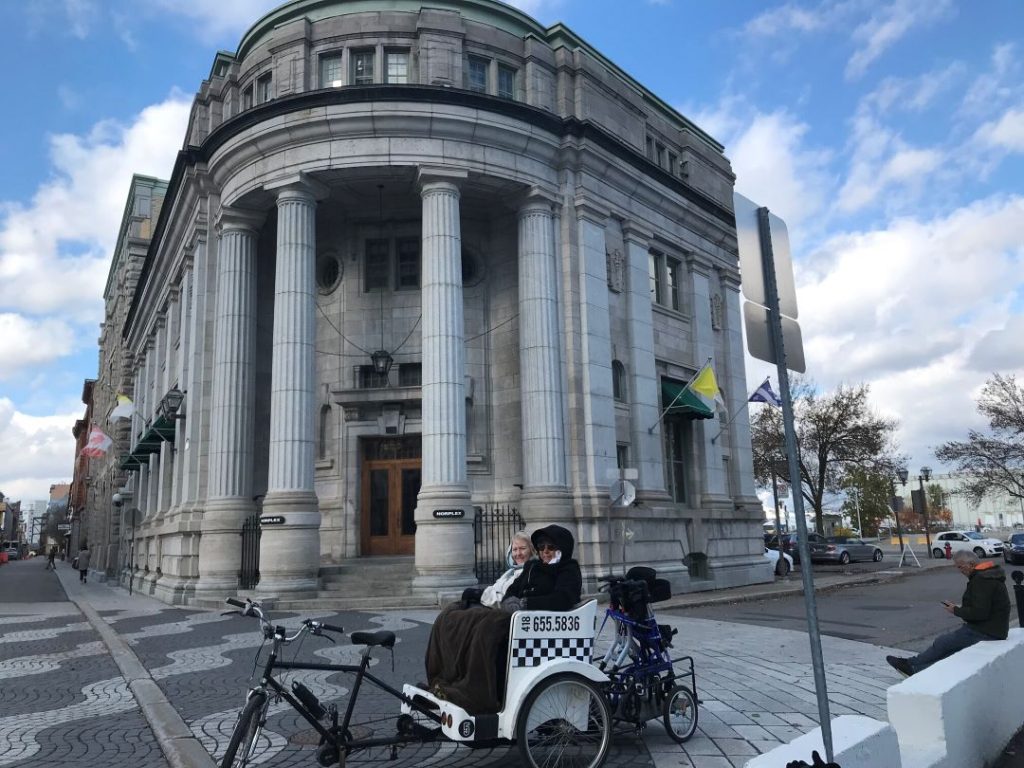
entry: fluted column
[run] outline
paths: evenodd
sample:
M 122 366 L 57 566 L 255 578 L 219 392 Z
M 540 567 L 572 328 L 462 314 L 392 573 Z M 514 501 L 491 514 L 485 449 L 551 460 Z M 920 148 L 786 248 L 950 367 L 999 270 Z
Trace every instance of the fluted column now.
M 565 454 L 562 405 L 563 387 L 561 374 L 558 323 L 558 279 L 555 255 L 554 220 L 550 201 L 535 195 L 529 197 L 519 209 L 518 241 L 520 376 L 522 430 L 523 491 L 521 501 L 522 514 L 531 526 L 567 519 L 571 516 L 571 506 L 566 485 Z
M 284 523 L 262 528 L 259 591 L 272 594 L 315 592 L 318 586 L 320 516 L 314 489 L 315 335 L 315 308 L 316 198 L 323 188 L 303 175 L 277 186 L 277 235 L 272 360 L 268 488 L 261 514 L 283 518 Z
M 457 184 L 466 174 L 421 169 L 419 177 L 422 201 L 422 420 L 422 480 L 416 512 L 416 589 L 425 591 L 472 583 L 473 548 L 472 509 L 466 477 L 465 390 L 465 357 L 461 257 L 460 190 Z
M 218 222 L 217 278 L 210 441 L 208 499 L 203 519 L 199 553 L 199 577 L 195 595 L 202 599 L 222 598 L 236 588 L 241 560 L 240 533 L 243 521 L 254 511 L 253 492 L 254 435 L 257 237 L 263 214 L 235 209 L 223 209 Z

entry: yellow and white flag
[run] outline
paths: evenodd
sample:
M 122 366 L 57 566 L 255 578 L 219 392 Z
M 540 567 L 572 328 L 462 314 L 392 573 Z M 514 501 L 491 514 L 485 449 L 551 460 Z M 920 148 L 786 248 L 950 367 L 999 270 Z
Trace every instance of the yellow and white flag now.
M 724 402 L 719 389 L 714 371 L 709 360 L 704 366 L 691 380 L 688 386 L 693 391 L 710 401 Z
M 117 405 L 111 412 L 108 418 L 109 422 L 123 418 L 130 418 L 134 412 L 134 406 L 132 400 L 126 395 L 119 393 L 117 395 Z

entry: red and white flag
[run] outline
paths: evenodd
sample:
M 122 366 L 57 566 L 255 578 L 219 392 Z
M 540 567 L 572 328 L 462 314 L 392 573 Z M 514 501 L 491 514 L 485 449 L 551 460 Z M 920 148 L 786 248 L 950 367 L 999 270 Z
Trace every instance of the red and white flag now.
M 90 431 L 87 444 L 81 451 L 83 455 L 94 458 L 103 456 L 108 451 L 112 444 L 112 439 L 107 435 L 97 426 L 93 426 Z

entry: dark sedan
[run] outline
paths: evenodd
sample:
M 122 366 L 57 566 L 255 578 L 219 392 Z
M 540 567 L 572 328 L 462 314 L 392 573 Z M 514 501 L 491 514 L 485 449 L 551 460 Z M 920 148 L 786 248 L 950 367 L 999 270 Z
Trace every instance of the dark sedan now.
M 1015 564 L 1024 563 L 1024 533 L 1015 533 L 1005 542 L 1003 551 L 1004 561 L 1009 564 Z
M 826 539 L 827 546 L 824 553 L 816 555 L 814 559 L 819 559 L 826 562 L 837 562 L 844 565 L 854 560 L 867 560 L 880 561 L 884 557 L 881 549 L 856 537 L 833 536 Z
M 824 553 L 827 545 L 825 538 L 819 534 L 811 532 L 808 535 L 808 543 L 812 562 L 820 559 Z M 791 556 L 795 562 L 800 562 L 800 557 L 798 543 L 798 537 L 796 533 L 788 533 L 782 535 L 783 551 Z M 770 541 L 766 543 L 766 547 L 770 549 L 777 549 L 777 537 L 773 537 Z

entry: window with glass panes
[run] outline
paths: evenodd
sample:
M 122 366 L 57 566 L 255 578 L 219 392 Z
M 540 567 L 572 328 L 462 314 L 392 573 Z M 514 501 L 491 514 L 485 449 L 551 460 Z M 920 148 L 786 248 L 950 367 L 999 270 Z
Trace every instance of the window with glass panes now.
M 252 108 L 253 104 L 253 87 L 252 84 L 246 87 L 242 93 L 242 110 L 246 110 Z
M 272 96 L 271 85 L 272 87 L 272 76 L 269 72 L 258 78 L 256 82 L 256 103 L 260 104 L 268 102 Z
M 687 499 L 686 471 L 687 453 L 686 447 L 689 437 L 689 420 L 669 416 L 663 422 L 664 449 L 665 463 L 664 463 L 666 487 L 673 501 L 686 503 Z
M 327 54 L 320 57 L 320 84 L 320 88 L 339 87 L 343 86 L 342 73 L 343 58 L 341 54 Z
M 681 311 L 681 293 L 682 263 L 676 260 L 670 259 L 667 261 L 669 304 L 673 310 Z
M 473 91 L 483 92 L 487 92 L 487 77 L 489 62 L 487 59 L 475 56 L 468 56 L 465 81 L 466 88 Z
M 403 363 L 398 366 L 399 370 L 399 386 L 420 386 L 422 382 L 421 363 Z
M 389 267 L 389 257 L 388 239 L 369 239 L 365 241 L 364 260 L 364 290 L 368 291 L 385 289 L 388 285 Z
M 420 238 L 402 238 L 397 240 L 396 247 L 396 289 L 400 290 L 407 289 L 418 289 L 420 285 Z
M 374 53 L 371 49 L 366 51 L 353 51 L 351 59 L 351 83 L 357 85 L 372 84 L 374 81 Z
M 504 65 L 498 65 L 498 71 L 497 94 L 500 98 L 513 99 L 515 95 L 515 81 L 516 71 L 514 68 Z
M 392 50 L 385 52 L 385 82 L 391 84 L 407 84 L 409 81 L 409 52 L 406 50 Z
M 664 299 L 661 271 L 662 256 L 654 252 L 649 252 L 649 269 L 651 300 L 656 303 L 662 304 Z

